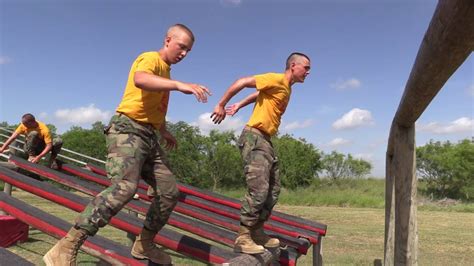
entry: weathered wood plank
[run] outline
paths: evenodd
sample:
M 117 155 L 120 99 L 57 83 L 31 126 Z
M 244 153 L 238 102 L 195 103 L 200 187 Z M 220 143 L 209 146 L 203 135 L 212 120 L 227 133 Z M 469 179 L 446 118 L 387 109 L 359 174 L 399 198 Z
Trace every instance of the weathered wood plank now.
M 386 156 L 386 204 L 384 265 L 417 265 L 417 241 L 416 208 L 415 199 L 416 195 L 415 134 L 414 124 L 449 78 L 474 50 L 474 0 L 441 0 L 438 4 L 432 19 L 419 49 L 417 56 L 391 127 Z

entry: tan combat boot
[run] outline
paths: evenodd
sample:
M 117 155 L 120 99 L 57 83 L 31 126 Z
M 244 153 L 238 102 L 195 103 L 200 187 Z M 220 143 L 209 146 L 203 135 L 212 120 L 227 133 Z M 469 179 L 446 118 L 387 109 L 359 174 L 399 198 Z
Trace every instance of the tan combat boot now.
M 62 266 L 76 266 L 76 261 L 77 253 L 80 247 L 84 242 L 88 236 L 87 231 L 80 229 L 76 229 L 72 227 L 66 236 L 56 243 L 56 245 L 47 252 L 43 258 L 43 260 L 47 266 L 55 266 L 53 265 Z
M 56 159 L 50 159 L 48 163 L 48 167 L 54 170 L 58 170 L 60 169 L 60 165 Z
M 148 259 L 148 260 L 158 264 L 171 265 L 171 258 L 169 255 L 157 248 L 153 241 L 156 234 L 156 232 L 151 231 L 145 228 L 143 228 L 141 233 L 137 237 L 133 245 L 131 252 L 132 256 L 137 259 Z
M 251 232 L 249 228 L 241 224 L 238 235 L 235 241 L 234 250 L 236 252 L 244 253 L 249 254 L 259 254 L 264 252 L 264 247 L 260 245 L 258 245 L 252 240 L 251 236 Z
M 276 238 L 272 238 L 265 234 L 263 227 L 264 227 L 264 223 L 265 222 L 261 221 L 255 225 L 253 226 L 251 232 L 251 236 L 253 240 L 256 244 L 261 245 L 267 248 L 276 248 L 280 246 L 280 241 Z

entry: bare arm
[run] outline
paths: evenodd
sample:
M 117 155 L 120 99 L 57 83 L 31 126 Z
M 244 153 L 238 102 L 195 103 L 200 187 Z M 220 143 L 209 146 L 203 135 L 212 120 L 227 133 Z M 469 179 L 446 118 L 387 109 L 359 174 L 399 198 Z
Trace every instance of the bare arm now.
M 214 111 L 211 116 L 213 119 L 213 123 L 220 124 L 225 118 L 226 113 L 224 109 L 225 105 L 227 104 L 229 100 L 244 88 L 256 88 L 256 81 L 254 77 L 250 76 L 251 77 L 246 77 L 239 79 L 232 84 L 227 90 L 224 94 L 219 102 L 214 109 Z M 248 104 L 251 102 L 247 103 Z
M 178 81 L 168 79 L 141 71 L 139 71 L 134 73 L 134 82 L 135 86 L 143 90 L 150 91 L 179 91 L 186 94 L 194 94 L 199 102 L 207 103 L 207 96 L 211 94 L 209 90 L 204 86 L 196 84 L 190 83 L 186 83 Z
M 258 96 L 259 92 L 258 91 L 249 95 L 241 101 L 239 102 L 226 107 L 225 109 L 226 111 L 226 115 L 230 115 L 232 116 L 236 113 L 242 108 L 250 104 L 255 102 Z
M 38 163 L 42 157 L 44 157 L 52 148 L 52 143 L 48 143 L 41 153 L 34 158 L 31 162 L 36 163 Z
M 171 149 L 177 148 L 177 141 L 173 135 L 168 131 L 166 127 L 166 123 L 163 123 L 163 124 L 159 130 L 162 139 L 161 140 L 161 141 L 165 141 L 166 146 L 165 147 L 169 150 L 173 150 Z
M 0 149 L 0 153 L 3 153 L 6 148 L 8 148 L 8 147 L 19 135 L 19 133 L 15 132 L 7 139 L 7 140 L 2 146 Z

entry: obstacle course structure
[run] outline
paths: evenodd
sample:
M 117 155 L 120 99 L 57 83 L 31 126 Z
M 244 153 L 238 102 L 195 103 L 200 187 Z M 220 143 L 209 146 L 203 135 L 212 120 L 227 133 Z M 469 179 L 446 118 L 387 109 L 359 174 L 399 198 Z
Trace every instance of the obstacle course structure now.
M 306 254 L 312 248 L 314 257 L 313 264 L 320 265 L 322 259 L 321 254 L 321 244 L 322 238 L 326 233 L 326 225 L 278 212 L 274 216 L 265 227 L 267 233 L 280 239 L 283 245 L 281 249 L 267 251 L 259 255 L 249 255 L 232 252 L 233 243 L 239 226 L 239 204 L 237 200 L 225 197 L 212 192 L 199 189 L 187 185 L 179 184 L 181 196 L 168 225 L 209 240 L 211 243 L 198 240 L 193 237 L 165 227 L 154 239 L 156 243 L 189 257 L 208 263 L 219 264 L 227 263 L 231 265 L 258 264 L 266 264 L 276 261 L 282 265 L 296 265 L 299 257 Z M 38 175 L 90 196 L 94 196 L 110 184 L 110 180 L 106 177 L 104 169 L 95 165 L 90 165 L 86 168 L 71 164 L 63 164 L 62 171 L 56 171 L 41 165 L 31 163 L 21 158 L 11 155 L 8 161 L 18 168 Z M 9 184 L 78 212 L 82 211 L 90 199 L 82 197 L 54 186 L 49 183 L 36 180 L 11 170 L 0 167 L 0 179 Z M 145 183 L 140 183 L 137 193 L 140 199 L 131 201 L 124 209 L 112 219 L 110 225 L 133 235 L 137 235 L 141 229 L 142 221 L 137 216 L 145 214 L 150 203 L 147 195 Z M 62 237 L 70 225 L 63 221 L 53 221 L 58 217 L 38 218 L 48 220 L 47 224 L 56 230 L 39 227 L 40 222 L 21 216 L 22 210 L 26 205 L 14 199 L 4 200 L 0 208 L 12 215 L 38 229 L 57 238 Z M 130 264 L 129 258 L 128 247 L 121 246 L 116 243 L 108 243 L 109 247 L 96 248 L 94 253 L 89 249 L 90 244 L 84 245 L 84 251 L 105 261 L 114 261 L 114 264 Z M 113 249 L 115 257 L 96 251 L 101 249 L 109 251 Z M 37 217 L 48 217 L 43 214 Z M 41 213 L 40 209 L 34 212 Z

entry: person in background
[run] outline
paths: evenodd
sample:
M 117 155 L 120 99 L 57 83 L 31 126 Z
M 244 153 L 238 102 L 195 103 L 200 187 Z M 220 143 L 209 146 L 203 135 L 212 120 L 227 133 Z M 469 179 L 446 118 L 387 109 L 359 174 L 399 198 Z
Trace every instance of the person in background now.
M 33 115 L 29 113 L 22 115 L 21 123 L 0 149 L 0 153 L 3 153 L 18 136 L 22 134 L 25 136 L 25 143 L 23 149 L 27 155 L 30 162 L 37 163 L 50 152 L 51 152 L 50 158 L 48 164 L 48 166 L 54 169 L 58 169 L 58 165 L 56 158 L 60 151 L 63 143 L 61 138 L 57 137 L 53 139 L 49 129 L 44 123 L 37 121 Z

